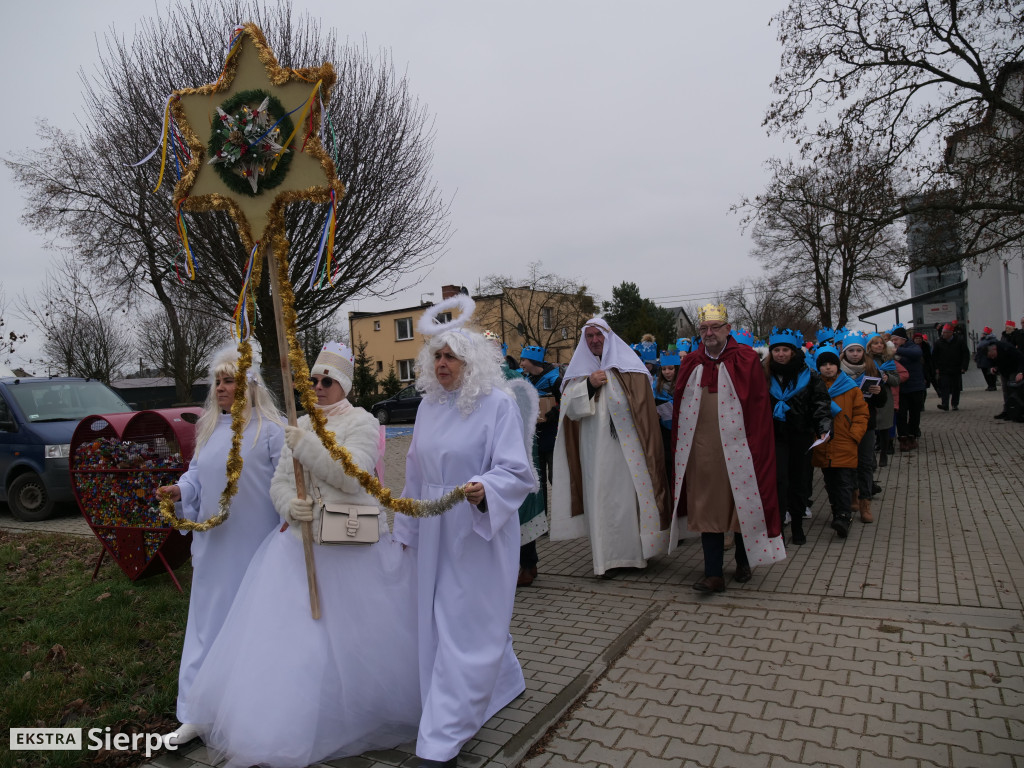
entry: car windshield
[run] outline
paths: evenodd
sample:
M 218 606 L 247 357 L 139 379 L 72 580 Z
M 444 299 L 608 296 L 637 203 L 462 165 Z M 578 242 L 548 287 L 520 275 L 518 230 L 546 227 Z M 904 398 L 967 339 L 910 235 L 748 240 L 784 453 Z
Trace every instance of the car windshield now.
M 27 420 L 34 423 L 52 421 L 77 421 L 88 415 L 131 412 L 131 408 L 114 392 L 99 381 L 67 381 L 47 380 L 35 382 L 22 379 L 19 384 L 9 385 L 7 390 L 13 397 Z

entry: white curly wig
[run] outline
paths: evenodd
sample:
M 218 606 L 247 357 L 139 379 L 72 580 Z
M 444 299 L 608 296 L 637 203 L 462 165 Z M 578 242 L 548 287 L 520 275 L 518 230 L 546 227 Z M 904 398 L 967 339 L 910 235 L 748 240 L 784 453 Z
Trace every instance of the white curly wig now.
M 209 385 L 203 412 L 196 423 L 196 451 L 206 444 L 215 431 L 220 413 L 216 400 L 216 377 L 237 374 L 239 353 L 234 344 L 222 348 L 215 353 L 211 361 L 209 371 Z M 283 426 L 284 420 L 278 409 L 274 395 L 267 389 L 260 374 L 260 355 L 258 349 L 254 344 L 253 351 L 253 362 L 247 374 L 246 406 L 243 429 L 247 425 L 255 412 L 258 423 L 258 427 L 253 437 L 254 445 L 259 436 L 264 419 Z
M 416 388 L 423 393 L 425 399 L 436 402 L 445 402 L 454 395 L 458 409 L 463 416 L 467 416 L 477 407 L 480 397 L 490 393 L 495 388 L 503 389 L 505 378 L 501 366 L 501 349 L 478 333 L 463 329 L 443 331 L 427 338 L 425 345 L 418 355 L 415 366 L 416 378 Z M 436 377 L 434 371 L 434 354 L 446 346 L 450 347 L 452 351 L 464 364 L 458 388 L 452 392 L 445 390 Z

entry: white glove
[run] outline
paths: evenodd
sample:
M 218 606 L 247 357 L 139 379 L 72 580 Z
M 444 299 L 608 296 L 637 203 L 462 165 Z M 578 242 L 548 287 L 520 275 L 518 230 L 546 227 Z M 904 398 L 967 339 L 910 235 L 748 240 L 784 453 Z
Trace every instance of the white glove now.
M 285 433 L 285 441 L 290 450 L 294 453 L 296 447 L 302 439 L 304 432 L 305 431 L 296 426 L 288 425 L 284 427 Z
M 313 518 L 312 510 L 313 506 L 312 499 L 306 498 L 304 499 L 294 498 L 289 502 L 288 522 L 293 523 L 312 522 Z

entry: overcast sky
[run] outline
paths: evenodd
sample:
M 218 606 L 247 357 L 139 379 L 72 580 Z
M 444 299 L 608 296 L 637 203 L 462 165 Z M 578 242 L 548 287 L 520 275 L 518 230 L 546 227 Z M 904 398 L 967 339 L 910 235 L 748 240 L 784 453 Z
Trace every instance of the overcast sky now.
M 347 308 L 372 311 L 414 303 L 446 282 L 470 286 L 493 272 L 524 276 L 530 261 L 540 260 L 547 271 L 580 280 L 606 300 L 613 286 L 627 280 L 637 283 L 642 294 L 667 305 L 710 297 L 760 270 L 729 206 L 745 194 L 757 194 L 768 180 L 762 164 L 770 155 L 788 154 L 789 148 L 760 127 L 781 50 L 768 20 L 785 4 L 780 0 L 693 1 L 518 0 L 502 2 L 421 0 L 295 1 L 296 10 L 308 10 L 345 37 L 391 51 L 397 69 L 407 71 L 412 90 L 436 117 L 434 177 L 452 204 L 453 235 L 446 254 L 391 303 L 371 298 Z M 8 115 L 0 124 L 4 151 L 35 145 L 35 121 L 41 117 L 70 130 L 82 105 L 77 70 L 97 63 L 96 40 L 112 27 L 130 39 L 138 19 L 152 14 L 153 4 L 115 0 L 94 2 L 21 2 L 7 9 L 0 40 L 8 65 Z M 23 200 L 4 169 L 0 220 L 5 236 L 0 260 L 6 297 L 37 290 L 50 259 L 43 237 L 19 224 Z

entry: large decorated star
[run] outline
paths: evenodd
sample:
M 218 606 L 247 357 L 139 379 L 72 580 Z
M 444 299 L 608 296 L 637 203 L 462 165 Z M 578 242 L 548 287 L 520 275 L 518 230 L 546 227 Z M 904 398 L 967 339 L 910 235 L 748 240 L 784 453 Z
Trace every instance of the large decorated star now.
M 251 23 L 239 29 L 219 80 L 193 89 L 176 90 L 170 104 L 179 128 L 191 148 L 192 159 L 175 188 L 174 201 L 188 211 L 229 209 L 248 250 L 258 241 L 283 232 L 283 216 L 285 205 L 300 200 L 326 204 L 333 188 L 339 198 L 344 191 L 331 160 L 319 141 L 319 101 L 326 101 L 336 76 L 332 64 L 297 70 L 280 67 L 261 30 Z M 289 137 L 292 123 L 299 127 L 284 153 L 279 148 Z M 301 109 L 319 87 L 307 114 Z M 283 114 L 295 111 L 290 118 L 273 127 Z

